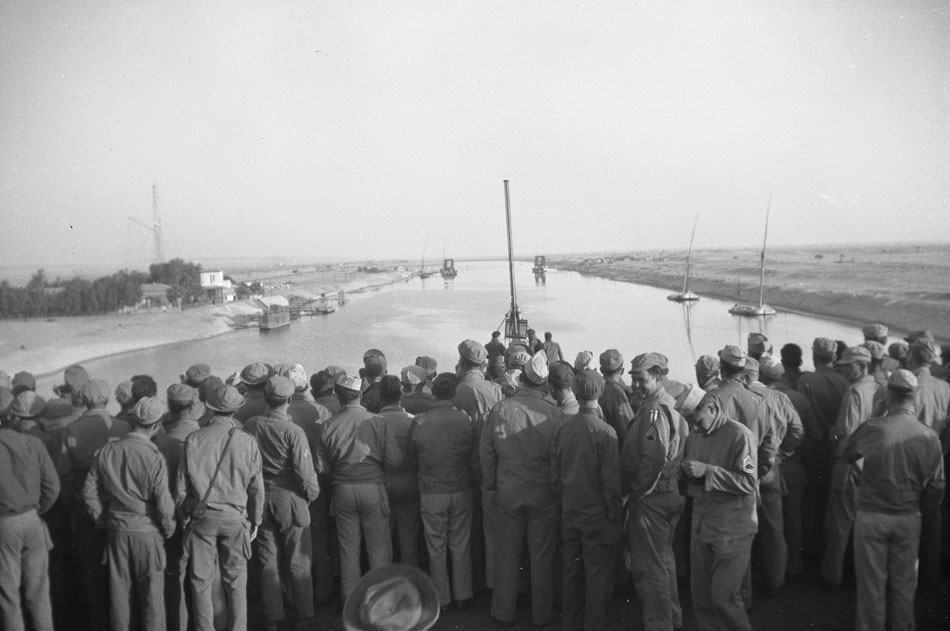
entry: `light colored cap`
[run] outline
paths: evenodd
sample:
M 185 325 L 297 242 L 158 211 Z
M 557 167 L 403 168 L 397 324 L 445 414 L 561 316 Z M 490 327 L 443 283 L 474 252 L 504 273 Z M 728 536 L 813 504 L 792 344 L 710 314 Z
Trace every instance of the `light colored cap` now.
M 361 391 L 362 382 L 360 378 L 343 375 L 337 381 L 336 385 L 342 388 L 358 392 Z
M 600 354 L 599 360 L 601 369 L 605 372 L 613 372 L 621 368 L 624 363 L 623 355 L 616 349 L 609 349 Z
M 879 342 L 872 340 L 867 340 L 860 345 L 870 352 L 872 359 L 877 360 L 881 360 L 885 354 L 885 346 Z
M 759 361 L 751 356 L 747 356 L 745 360 L 745 365 L 743 368 L 744 372 L 747 374 L 758 376 L 759 372 Z
M 875 339 L 887 337 L 888 333 L 888 327 L 881 324 L 870 324 L 863 327 L 862 332 L 865 338 L 871 338 Z
M 903 369 L 896 369 L 890 376 L 888 380 L 888 387 L 901 391 L 908 392 L 913 392 L 918 386 L 918 381 L 915 375 L 910 371 Z
M 133 399 L 132 390 L 132 383 L 129 379 L 118 384 L 115 390 L 114 395 L 115 399 L 120 405 L 124 405 Z
M 197 390 L 194 388 L 184 383 L 177 383 L 169 386 L 166 391 L 166 399 L 169 401 L 174 401 L 180 403 L 188 403 L 197 399 Z
M 508 365 L 512 367 L 522 367 L 526 365 L 531 359 L 530 354 L 524 351 L 516 351 L 510 355 L 508 361 Z
M 580 372 L 584 370 L 595 370 L 596 366 L 594 363 L 594 354 L 590 351 L 585 350 L 578 353 L 574 361 L 573 365 L 575 372 Z
M 161 420 L 167 409 L 164 403 L 154 397 L 142 397 L 136 404 L 134 408 L 133 419 L 138 425 L 145 426 L 150 426 Z
M 229 413 L 233 412 L 243 406 L 246 400 L 240 393 L 234 385 L 224 385 L 213 389 L 207 395 L 205 402 L 206 407 L 216 412 Z
M 532 383 L 536 385 L 541 385 L 545 382 L 549 374 L 547 356 L 545 350 L 540 350 L 534 354 L 524 366 L 524 373 L 527 379 Z
M 289 399 L 295 393 L 296 389 L 291 380 L 286 377 L 278 375 L 274 375 L 267 380 L 264 390 L 267 395 L 275 399 Z
M 255 362 L 244 367 L 239 376 L 240 381 L 248 385 L 260 385 L 265 383 L 272 373 L 270 368 L 265 363 L 259 362 Z
M 695 367 L 709 373 L 714 373 L 719 371 L 720 365 L 720 359 L 716 356 L 710 355 L 702 355 L 697 361 Z
M 295 364 L 289 367 L 283 375 L 289 379 L 297 392 L 305 392 L 309 387 L 309 378 L 306 369 L 300 364 Z
M 746 364 L 747 355 L 739 346 L 733 345 L 726 345 L 718 354 L 719 358 L 721 362 L 725 362 L 731 366 L 739 368 L 744 368 Z
M 458 346 L 459 357 L 471 363 L 481 365 L 487 361 L 487 350 L 484 345 L 474 340 L 469 339 L 461 342 Z
M 870 351 L 862 346 L 856 346 L 846 349 L 837 363 L 843 365 L 845 365 L 857 362 L 866 363 L 866 364 L 871 362 L 872 358 Z
M 666 357 L 658 353 L 653 352 L 637 355 L 631 362 L 631 367 L 630 374 L 639 371 L 646 371 L 653 367 L 664 369 L 667 367 L 668 361 Z
M 16 395 L 11 404 L 9 410 L 10 414 L 17 417 L 26 418 L 33 418 L 39 416 L 43 411 L 46 405 L 44 399 L 31 390 L 25 390 Z
M 759 370 L 760 374 L 771 380 L 778 380 L 783 376 L 785 371 L 784 367 L 778 359 L 771 355 L 767 354 L 762 356 L 759 362 Z
M 686 388 L 676 397 L 675 409 L 681 414 L 685 416 L 693 413 L 706 393 L 703 389 L 696 385 L 692 384 L 687 384 Z
M 819 357 L 827 360 L 835 357 L 837 345 L 835 341 L 829 338 L 819 337 L 814 340 L 812 348 L 813 354 Z
M 425 371 L 422 367 L 414 365 L 404 367 L 401 371 L 401 380 L 403 383 L 407 383 L 411 385 L 417 385 L 425 381 L 426 376 Z

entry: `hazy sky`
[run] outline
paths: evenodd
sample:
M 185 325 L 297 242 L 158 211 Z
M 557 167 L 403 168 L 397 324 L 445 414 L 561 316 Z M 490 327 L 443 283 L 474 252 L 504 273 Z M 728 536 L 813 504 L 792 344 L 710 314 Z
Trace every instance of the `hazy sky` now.
M 700 214 L 695 247 L 758 245 L 771 192 L 770 244 L 950 239 L 950 7 L 946 0 L 835 2 L 630 2 L 452 1 L 298 2 L 150 2 L 0 0 L 0 266 L 85 264 L 145 265 L 155 254 L 150 232 L 127 218 L 151 222 L 152 184 L 157 183 L 166 257 L 194 258 L 274 255 L 367 258 L 420 257 L 428 236 L 428 258 L 505 255 L 503 178 L 510 180 L 516 254 L 686 246 L 694 216 Z

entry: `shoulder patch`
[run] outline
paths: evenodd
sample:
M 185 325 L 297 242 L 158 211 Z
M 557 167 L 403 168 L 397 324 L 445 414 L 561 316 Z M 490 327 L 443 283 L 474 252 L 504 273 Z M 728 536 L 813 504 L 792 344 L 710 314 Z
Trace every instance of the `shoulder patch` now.
M 747 454 L 743 459 L 742 464 L 742 468 L 746 471 L 751 473 L 755 473 L 755 468 L 753 460 L 751 455 Z

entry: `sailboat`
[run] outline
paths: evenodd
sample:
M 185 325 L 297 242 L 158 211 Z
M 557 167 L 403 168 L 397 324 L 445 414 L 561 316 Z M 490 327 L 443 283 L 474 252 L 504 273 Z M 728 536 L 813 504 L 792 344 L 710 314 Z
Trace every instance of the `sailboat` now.
M 427 243 L 428 236 L 427 234 L 424 243 L 423 251 L 420 269 L 419 276 L 424 279 L 432 276 L 437 272 L 431 271 L 427 271 L 425 264 L 425 255 Z
M 528 321 L 521 316 L 517 301 L 514 274 L 514 265 L 511 224 L 509 188 L 509 181 L 504 179 L 505 208 L 507 231 L 508 253 L 510 288 L 510 308 L 504 319 L 504 334 L 509 343 L 514 342 L 523 342 L 527 340 Z
M 770 193 L 766 216 L 765 229 L 765 234 L 760 259 L 760 293 L 758 305 L 738 302 L 729 309 L 729 313 L 740 316 L 753 317 L 771 316 L 776 315 L 776 311 L 764 302 L 764 284 L 765 258 L 771 197 Z
M 686 260 L 686 266 L 682 292 L 668 295 L 667 299 L 671 301 L 681 302 L 698 301 L 700 297 L 689 289 L 689 272 L 691 252 L 695 235 L 696 226 L 698 222 L 698 213 L 695 220 Z

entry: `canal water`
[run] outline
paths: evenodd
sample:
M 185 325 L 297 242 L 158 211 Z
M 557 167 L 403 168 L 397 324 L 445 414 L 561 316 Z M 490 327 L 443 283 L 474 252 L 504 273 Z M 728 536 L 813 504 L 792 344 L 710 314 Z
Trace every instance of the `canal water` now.
M 343 366 L 351 375 L 357 373 L 364 350 L 375 347 L 385 352 L 392 375 L 424 354 L 437 359 L 440 371 L 455 368 L 457 343 L 468 338 L 487 343 L 493 330 L 500 329 L 510 303 L 507 262 L 457 262 L 458 276 L 454 280 L 412 278 L 408 281 L 349 296 L 349 302 L 330 315 L 305 318 L 273 331 L 243 330 L 213 338 L 82 362 L 93 375 L 106 379 L 112 386 L 134 374 L 152 374 L 162 391 L 193 363 L 208 363 L 215 374 L 224 377 L 252 361 L 300 363 L 311 373 L 332 364 Z M 862 342 L 861 326 L 783 312 L 771 318 L 742 319 L 727 313 L 731 303 L 707 298 L 685 306 L 665 299 L 671 291 L 585 276 L 572 272 L 549 270 L 544 283 L 536 281 L 528 263 L 516 264 L 516 290 L 522 313 L 541 338 L 550 330 L 570 363 L 579 351 L 590 350 L 597 356 L 605 349 L 618 348 L 628 362 L 637 354 L 656 350 L 670 357 L 670 377 L 685 382 L 695 381 L 693 366 L 701 354 L 713 354 L 727 343 L 745 347 L 749 331 L 764 332 L 777 349 L 791 341 L 805 349 L 805 369 L 811 369 L 809 345 L 818 335 L 856 344 Z M 42 392 L 59 380 L 51 377 Z

